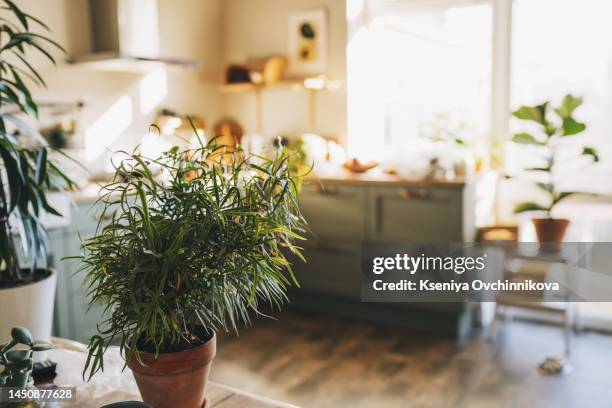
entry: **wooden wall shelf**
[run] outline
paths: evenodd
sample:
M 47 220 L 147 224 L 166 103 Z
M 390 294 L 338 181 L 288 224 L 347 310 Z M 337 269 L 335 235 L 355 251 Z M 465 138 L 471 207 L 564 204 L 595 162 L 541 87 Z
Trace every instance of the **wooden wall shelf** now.
M 238 83 L 232 84 L 221 84 L 219 88 L 221 93 L 243 93 L 261 90 L 266 90 L 283 89 L 295 91 L 320 91 L 337 89 L 339 86 L 339 82 L 326 79 L 314 78 L 307 79 L 301 79 L 285 80 L 269 84 Z

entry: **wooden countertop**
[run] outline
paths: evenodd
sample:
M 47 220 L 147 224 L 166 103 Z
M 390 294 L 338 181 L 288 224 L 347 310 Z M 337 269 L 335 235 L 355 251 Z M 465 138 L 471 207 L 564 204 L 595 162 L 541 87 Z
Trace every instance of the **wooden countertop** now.
M 319 175 L 309 176 L 305 178 L 306 182 L 312 184 L 316 183 L 337 185 L 341 184 L 358 185 L 367 185 L 394 186 L 403 187 L 407 186 L 422 187 L 441 187 L 462 189 L 470 180 L 463 178 L 457 178 L 453 180 L 428 180 L 424 179 L 420 180 L 409 179 L 405 179 L 398 176 L 385 174 L 356 174 L 345 172 L 347 173 L 331 176 L 323 176 Z

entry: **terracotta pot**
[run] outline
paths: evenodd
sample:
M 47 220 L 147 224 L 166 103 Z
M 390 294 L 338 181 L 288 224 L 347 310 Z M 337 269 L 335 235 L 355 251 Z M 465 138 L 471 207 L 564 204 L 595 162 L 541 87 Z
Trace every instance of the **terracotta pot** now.
M 155 408 L 202 408 L 205 403 L 205 388 L 216 351 L 216 337 L 214 333 L 212 337 L 205 343 L 195 348 L 179 352 L 159 354 L 156 359 L 154 354 L 142 352 L 139 353 L 144 366 L 140 364 L 134 355 L 127 364 L 133 373 L 143 400 Z
M 548 243 L 558 247 L 562 241 L 570 220 L 564 219 L 542 218 L 544 219 L 533 219 L 532 221 L 535 227 L 537 237 L 540 243 Z

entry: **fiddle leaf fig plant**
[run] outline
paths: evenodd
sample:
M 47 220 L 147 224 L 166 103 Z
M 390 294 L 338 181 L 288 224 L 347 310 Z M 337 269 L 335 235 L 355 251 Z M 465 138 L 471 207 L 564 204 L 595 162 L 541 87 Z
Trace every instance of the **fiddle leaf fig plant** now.
M 292 175 L 288 156 L 280 146 L 271 158 L 246 156 L 240 149 L 229 152 L 227 147 L 217 146 L 214 139 L 207 143 L 201 142 L 185 150 L 175 147 L 156 158 L 145 157 L 139 153 L 130 154 L 117 165 L 113 181 L 102 189 L 101 201 L 104 207 L 101 218 L 111 220 L 105 225 L 100 225 L 94 237 L 82 243 L 83 256 L 78 257 L 89 286 L 90 305 L 99 302 L 107 306 L 97 334 L 91 338 L 83 377 L 90 377 L 103 367 L 104 352 L 111 343 L 119 342 L 127 362 L 141 351 L 158 354 L 184 350 L 197 346 L 205 340 L 199 337 L 200 328 L 209 333 L 229 325 L 235 329 L 239 322 L 249 322 L 252 314 L 259 315 L 262 303 L 280 307 L 286 300 L 285 290 L 295 282 L 286 253 L 292 253 L 301 258 L 301 248 L 296 244 L 307 226 L 298 208 L 296 182 Z
M 546 213 L 549 218 L 554 207 L 565 199 L 577 193 L 573 191 L 560 191 L 555 181 L 554 174 L 560 160 L 558 156 L 560 144 L 567 138 L 578 135 L 586 129 L 586 125 L 580 122 L 573 116 L 576 109 L 582 105 L 582 98 L 568 94 L 563 99 L 560 105 L 554 109 L 550 109 L 550 101 L 534 106 L 522 106 L 512 113 L 514 117 L 525 121 L 535 122 L 541 130 L 538 134 L 523 132 L 514 134 L 512 139 L 514 143 L 535 146 L 542 152 L 543 164 L 524 169 L 528 172 L 540 175 L 541 181 L 536 182 L 536 186 L 548 196 L 548 200 L 544 202 L 524 202 L 517 205 L 514 210 L 517 213 L 532 211 L 541 211 Z M 594 147 L 582 147 L 581 155 L 590 157 L 594 163 L 599 161 L 599 157 Z
M 0 374 L 0 387 L 6 386 L 9 387 L 18 387 L 23 388 L 27 386 L 33 367 L 33 353 L 39 351 L 45 351 L 53 348 L 52 344 L 44 341 L 34 341 L 28 329 L 21 327 L 14 327 L 11 331 L 11 339 L 8 343 L 0 345 L 0 366 L 4 367 Z M 13 348 L 19 345 L 27 347 L 15 350 Z
M 35 51 L 51 62 L 56 63 L 50 49 L 63 50 L 61 46 L 49 38 L 38 33 L 34 29 L 48 30 L 47 26 L 37 18 L 23 11 L 11 0 L 1 0 L 0 15 L 0 222 L 0 288 L 31 282 L 38 278 L 35 274 L 38 259 L 46 259 L 45 229 L 40 218 L 43 212 L 60 215 L 46 200 L 45 191 L 57 188 L 72 187 L 73 183 L 48 156 L 48 147 L 42 136 L 26 123 L 23 117 L 38 117 L 38 106 L 30 90 L 30 86 L 45 86 L 45 81 L 29 61 L 31 51 Z M 22 252 L 31 262 L 29 270 L 20 269 L 18 248 L 13 239 L 17 232 L 21 240 Z

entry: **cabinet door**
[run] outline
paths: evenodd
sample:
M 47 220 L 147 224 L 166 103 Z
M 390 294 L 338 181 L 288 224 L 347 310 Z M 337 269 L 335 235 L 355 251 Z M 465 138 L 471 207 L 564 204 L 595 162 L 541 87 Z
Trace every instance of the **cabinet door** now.
M 66 228 L 57 228 L 49 231 L 48 235 L 49 239 L 48 244 L 48 263 L 49 267 L 56 271 L 57 279 L 53 327 L 53 336 L 69 338 L 70 334 L 69 306 L 67 302 L 68 297 L 67 292 L 66 275 L 62 258 L 66 256 L 65 243 Z
M 296 258 L 293 263 L 293 269 L 300 286 L 300 290 L 360 299 L 361 293 L 360 258 L 360 248 L 356 246 L 322 246 L 304 248 L 304 255 L 307 260 L 306 264 Z
M 62 243 L 61 247 L 63 252 L 61 257 L 54 256 L 56 269 L 58 273 L 58 283 L 56 307 L 56 322 L 57 332 L 59 336 L 83 342 L 88 342 L 90 336 L 95 334 L 97 324 L 101 323 L 102 305 L 95 305 L 88 311 L 87 290 L 84 273 L 79 271 L 81 265 L 78 260 L 60 260 L 65 256 L 77 256 L 81 254 L 81 239 L 86 239 L 94 235 L 97 222 L 98 206 L 80 205 L 73 212 L 71 225 L 67 228 L 63 229 L 61 237 Z
M 304 188 L 300 195 L 300 208 L 309 225 L 312 232 L 314 241 L 340 243 L 350 242 L 359 243 L 365 238 L 366 210 L 366 189 L 360 186 L 338 185 L 329 185 L 313 184 Z
M 373 187 L 370 194 L 371 206 L 373 213 L 369 229 L 371 240 L 381 241 L 458 242 L 463 241 L 462 215 L 463 211 L 462 198 L 462 190 L 449 188 L 435 187 Z

